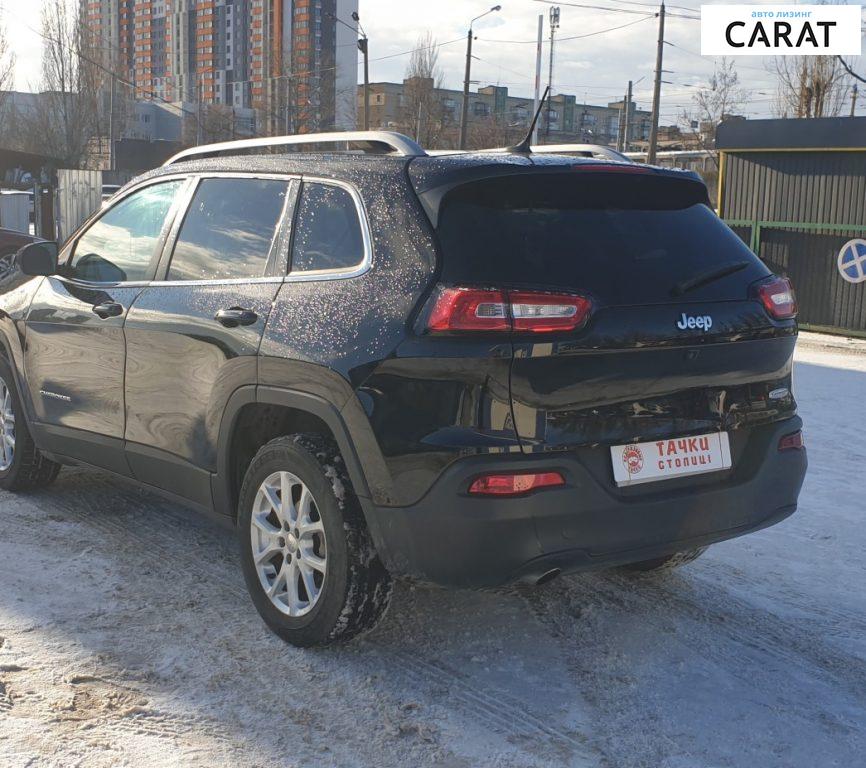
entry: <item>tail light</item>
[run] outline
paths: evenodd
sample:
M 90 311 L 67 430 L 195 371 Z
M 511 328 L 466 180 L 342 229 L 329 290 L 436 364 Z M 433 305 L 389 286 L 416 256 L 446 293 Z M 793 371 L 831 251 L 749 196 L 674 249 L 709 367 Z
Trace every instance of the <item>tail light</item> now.
M 574 294 L 552 293 L 537 291 L 513 291 L 502 289 L 479 289 L 463 287 L 441 287 L 431 299 L 431 306 L 425 326 L 427 331 L 441 333 L 475 331 L 512 331 L 535 333 L 545 333 L 577 330 L 585 325 L 592 311 L 592 301 L 586 297 Z
M 802 431 L 798 431 L 784 436 L 779 440 L 778 451 L 797 450 L 805 449 L 805 443 Z
M 511 329 L 506 297 L 503 291 L 449 287 L 440 289 L 435 298 L 427 323 L 427 330 L 437 332 L 466 331 L 507 331 Z
M 503 497 L 520 495 L 541 488 L 562 486 L 566 484 L 564 478 L 559 472 L 546 472 L 542 473 L 516 473 L 483 475 L 472 482 L 468 491 L 470 495 L 491 496 Z
M 790 319 L 796 317 L 798 310 L 794 289 L 789 279 L 777 276 L 773 276 L 757 286 L 756 293 L 769 315 L 776 320 Z

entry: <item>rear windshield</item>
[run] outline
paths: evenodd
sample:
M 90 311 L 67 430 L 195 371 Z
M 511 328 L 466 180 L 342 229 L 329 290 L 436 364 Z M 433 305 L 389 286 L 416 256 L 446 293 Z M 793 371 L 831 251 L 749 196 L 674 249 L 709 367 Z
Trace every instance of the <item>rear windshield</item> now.
M 746 299 L 748 284 L 770 273 L 735 234 L 707 206 L 704 186 L 685 180 L 636 175 L 571 172 L 567 174 L 507 177 L 470 183 L 458 187 L 446 196 L 439 217 L 438 233 L 443 255 L 443 283 L 520 284 L 588 292 L 606 304 L 635 304 L 667 302 L 680 295 L 682 301 Z M 737 270 L 722 278 L 702 280 L 729 265 L 738 265 Z

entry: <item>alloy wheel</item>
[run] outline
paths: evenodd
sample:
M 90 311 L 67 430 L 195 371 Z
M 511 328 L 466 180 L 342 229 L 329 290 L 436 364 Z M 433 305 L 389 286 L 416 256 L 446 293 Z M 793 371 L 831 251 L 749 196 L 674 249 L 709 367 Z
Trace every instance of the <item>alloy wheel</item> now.
M 314 607 L 322 593 L 327 567 L 327 552 L 324 526 L 315 500 L 309 488 L 296 476 L 289 472 L 281 471 L 270 475 L 260 485 L 253 503 L 250 532 L 254 566 L 263 590 L 273 605 L 283 613 L 293 617 L 305 615 Z
M 14 460 L 15 442 L 15 417 L 11 392 L 4 379 L 0 378 L 0 471 L 5 471 L 10 468 Z

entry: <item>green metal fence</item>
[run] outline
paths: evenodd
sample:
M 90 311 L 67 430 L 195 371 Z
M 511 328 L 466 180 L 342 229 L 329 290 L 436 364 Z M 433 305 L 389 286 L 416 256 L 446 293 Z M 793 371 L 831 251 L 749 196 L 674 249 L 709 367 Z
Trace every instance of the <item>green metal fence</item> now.
M 829 224 L 821 222 L 805 222 L 734 219 L 725 219 L 727 223 L 743 240 L 774 272 L 790 276 L 797 290 L 801 325 L 808 329 L 841 332 L 866 337 L 866 283 L 852 284 L 842 280 L 837 268 L 838 253 L 849 239 L 866 238 L 866 224 Z

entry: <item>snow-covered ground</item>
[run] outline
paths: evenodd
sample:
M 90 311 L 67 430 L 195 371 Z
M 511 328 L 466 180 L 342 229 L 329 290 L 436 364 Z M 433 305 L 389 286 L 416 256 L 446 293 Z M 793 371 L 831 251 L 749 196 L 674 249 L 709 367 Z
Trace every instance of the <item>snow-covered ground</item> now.
M 807 430 L 811 466 L 797 514 L 774 528 L 713 547 L 696 563 L 660 581 L 599 574 L 563 578 L 541 589 L 455 592 L 399 586 L 384 625 L 362 641 L 332 650 L 302 651 L 286 646 L 266 631 L 245 594 L 232 535 L 166 502 L 97 473 L 65 470 L 54 488 L 24 498 L 0 494 L 0 761 L 3 766 L 446 766 L 588 766 L 674 768 L 816 768 L 863 765 L 866 748 L 866 539 L 863 481 L 866 457 L 866 355 L 810 343 L 799 350 L 795 384 Z

